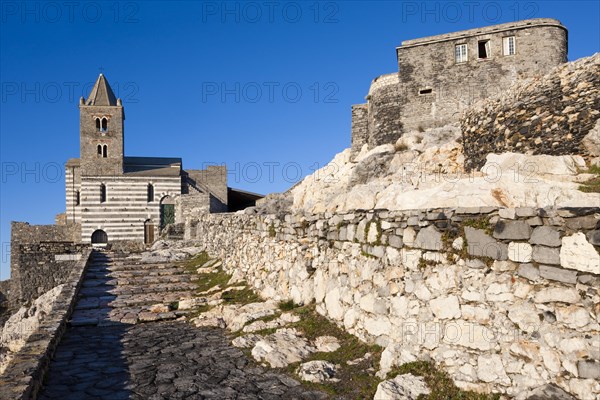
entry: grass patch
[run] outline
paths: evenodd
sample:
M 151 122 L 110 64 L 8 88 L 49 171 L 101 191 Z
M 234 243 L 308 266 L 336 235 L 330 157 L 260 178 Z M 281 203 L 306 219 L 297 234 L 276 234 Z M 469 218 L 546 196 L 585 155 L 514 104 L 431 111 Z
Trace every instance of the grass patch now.
M 202 314 L 208 311 L 213 307 L 205 304 L 197 307 L 193 309 L 194 310 L 190 312 L 184 315 L 189 320 L 199 317 Z
M 486 234 L 491 235 L 493 234 L 493 228 L 488 218 L 477 218 L 473 219 L 468 219 L 462 222 L 463 227 L 471 227 L 477 229 L 484 230 Z
M 321 390 L 333 395 L 355 399 L 372 399 L 376 391 L 377 386 L 380 381 L 374 374 L 378 367 L 382 350 L 380 346 L 367 344 L 344 331 L 332 322 L 317 313 L 313 304 L 293 309 L 294 313 L 301 317 L 301 321 L 288 325 L 294 327 L 303 333 L 306 338 L 312 341 L 321 336 L 335 336 L 339 340 L 340 348 L 333 352 L 326 352 L 314 353 L 302 362 L 314 360 L 322 360 L 331 362 L 340 366 L 336 375 L 341 381 L 336 383 L 330 382 L 323 384 L 311 384 L 307 382 L 303 383 Z M 347 365 L 345 362 L 363 357 L 367 353 L 372 353 L 371 357 L 355 365 Z M 295 363 L 287 367 L 288 373 L 294 373 L 300 363 Z
M 197 288 L 198 293 L 204 292 L 218 285 L 224 290 L 232 276 L 221 270 L 217 270 L 214 272 L 202 274 L 198 274 L 198 279 L 196 280 Z
M 273 223 L 271 223 L 268 229 L 269 237 L 274 238 L 276 235 L 276 231 L 275 227 Z
M 496 400 L 500 399 L 500 394 L 483 394 L 467 391 L 463 391 L 457 388 L 450 377 L 444 372 L 436 368 L 432 363 L 424 361 L 415 361 L 417 362 L 408 363 L 393 369 L 386 378 L 391 379 L 397 375 L 410 373 L 414 375 L 422 376 L 431 390 L 431 394 L 425 397 L 429 400 Z
M 211 259 L 207 253 L 205 252 L 201 252 L 195 256 L 183 262 L 182 261 L 183 268 L 184 267 L 189 271 L 195 273 L 197 268 L 201 266 L 207 262 Z
M 290 299 L 290 300 L 280 302 L 278 305 L 279 309 L 283 311 L 290 311 L 300 306 L 296 304 L 295 304 L 293 300 Z
M 226 304 L 239 304 L 243 305 L 263 301 L 251 288 L 246 287 L 246 288 L 239 290 L 230 290 L 222 293 L 221 297 Z
M 579 190 L 583 192 L 590 193 L 600 193 L 600 166 L 593 165 L 585 172 L 592 174 L 597 175 L 579 186 Z

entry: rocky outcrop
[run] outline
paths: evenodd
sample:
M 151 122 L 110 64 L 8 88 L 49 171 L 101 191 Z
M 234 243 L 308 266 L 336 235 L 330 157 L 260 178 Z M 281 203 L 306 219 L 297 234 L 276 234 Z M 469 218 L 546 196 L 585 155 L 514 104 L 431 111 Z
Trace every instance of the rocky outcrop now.
M 61 292 L 64 285 L 60 285 L 45 293 L 34 301 L 30 307 L 22 307 L 6 321 L 0 334 L 0 375 L 2 374 L 14 356 L 25 344 L 28 339 L 37 329 L 46 316 L 50 313 L 58 296 Z
M 427 395 L 431 392 L 425 383 L 423 378 L 409 374 L 397 375 L 394 379 L 384 381 L 378 385 L 377 391 L 374 397 L 374 400 L 416 400 L 421 395 Z
M 416 143 L 419 134 L 413 133 L 401 138 L 396 146 L 385 145 L 369 150 L 365 147 L 355 158 L 349 149 L 340 153 L 326 166 L 307 177 L 290 191 L 294 201 L 289 212 L 321 213 L 326 212 L 341 213 L 356 210 L 380 209 L 395 210 L 425 209 L 429 208 L 494 206 L 499 207 L 530 207 L 565 206 L 576 207 L 597 206 L 600 202 L 600 194 L 579 192 L 580 183 L 591 178 L 591 174 L 581 173 L 586 167 L 584 158 L 580 156 L 527 155 L 515 153 L 489 154 L 481 171 L 466 174 L 462 169 L 463 158 L 460 146 L 456 141 L 459 132 L 453 126 L 425 132 L 421 142 Z
M 598 144 L 598 133 L 593 131 L 600 116 L 600 52 L 593 56 L 559 66 L 546 75 L 521 81 L 495 97 L 488 99 L 466 111 L 461 119 L 466 170 L 478 170 L 485 164 L 487 154 L 492 153 L 517 152 L 526 154 L 569 155 L 582 155 L 589 161 L 596 160 L 600 155 Z

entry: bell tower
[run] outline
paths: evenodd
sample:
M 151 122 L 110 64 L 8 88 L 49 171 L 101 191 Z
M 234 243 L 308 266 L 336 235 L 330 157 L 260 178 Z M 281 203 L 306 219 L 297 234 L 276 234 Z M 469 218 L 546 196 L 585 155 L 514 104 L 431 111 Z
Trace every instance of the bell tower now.
M 117 99 L 103 74 L 100 74 L 87 99 L 81 98 L 79 106 L 80 112 L 80 152 L 81 172 L 82 176 L 114 176 L 123 174 L 124 142 L 124 123 L 125 117 L 121 99 Z

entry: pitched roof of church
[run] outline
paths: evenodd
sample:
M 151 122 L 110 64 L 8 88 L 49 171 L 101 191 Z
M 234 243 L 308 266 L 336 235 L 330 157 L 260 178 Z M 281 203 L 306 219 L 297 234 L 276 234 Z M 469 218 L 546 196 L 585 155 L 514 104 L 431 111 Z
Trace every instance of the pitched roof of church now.
M 117 106 L 117 100 L 108 82 L 102 73 L 99 76 L 86 101 L 85 104 L 89 106 Z

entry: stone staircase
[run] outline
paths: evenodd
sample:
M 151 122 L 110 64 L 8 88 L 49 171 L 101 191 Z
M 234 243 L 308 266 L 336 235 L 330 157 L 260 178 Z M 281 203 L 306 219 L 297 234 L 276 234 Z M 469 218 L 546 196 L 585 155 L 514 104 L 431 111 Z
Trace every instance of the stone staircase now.
M 151 307 L 160 304 L 168 304 L 193 296 L 196 286 L 193 275 L 187 273 L 183 267 L 170 263 L 142 263 L 139 257 L 103 250 L 94 250 L 79 294 L 79 298 L 70 322 L 71 326 L 130 324 L 144 322 L 175 319 L 184 315 L 189 311 L 181 310 L 172 311 L 165 308 Z

